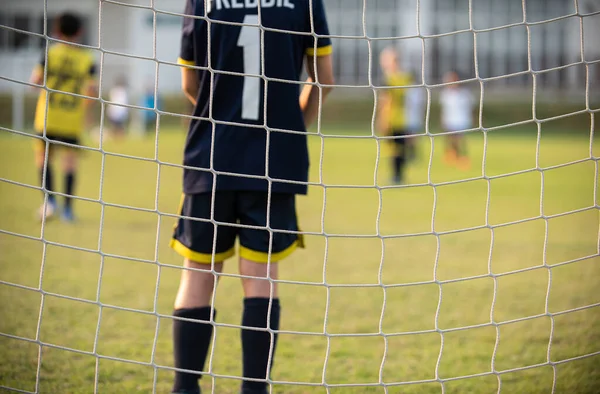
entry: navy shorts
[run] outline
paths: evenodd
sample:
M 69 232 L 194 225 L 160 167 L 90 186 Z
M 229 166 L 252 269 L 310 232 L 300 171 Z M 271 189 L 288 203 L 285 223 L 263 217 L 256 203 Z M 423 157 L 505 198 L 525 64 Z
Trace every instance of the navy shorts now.
M 50 131 L 46 131 L 46 137 L 49 141 L 48 148 L 52 151 L 55 147 L 59 147 L 74 148 L 66 145 L 58 144 L 53 144 L 52 141 L 60 142 L 73 145 L 80 145 L 79 138 L 76 137 L 62 136 L 59 134 L 55 134 Z M 34 150 L 41 153 L 45 152 L 46 146 L 46 142 L 43 138 L 35 139 Z M 38 133 L 38 137 L 43 137 L 43 133 Z
M 402 146 L 406 144 L 407 137 L 411 134 L 409 131 L 402 129 L 394 129 L 392 132 L 392 141 L 397 145 L 402 145 Z
M 400 154 L 403 152 L 407 144 L 407 137 L 411 133 L 407 131 L 402 129 L 394 129 L 392 132 L 392 140 L 394 144 L 396 152 Z
M 298 229 L 294 194 L 271 193 L 269 226 L 270 230 L 266 228 L 267 193 L 256 191 L 217 191 L 214 200 L 214 218 L 215 224 L 210 221 L 212 193 L 183 195 L 179 212 L 181 216 L 176 226 L 170 245 L 179 254 L 196 262 L 210 264 L 213 260 L 217 263 L 225 260 L 235 254 L 235 242 L 239 237 L 240 257 L 259 263 L 277 262 L 291 254 L 297 246 L 302 246 L 302 238 L 296 233 Z M 247 226 L 264 227 L 264 229 L 243 227 Z M 228 223 L 237 224 L 237 226 L 228 225 Z M 196 220 L 189 218 L 206 219 Z M 277 230 L 292 231 L 282 232 Z

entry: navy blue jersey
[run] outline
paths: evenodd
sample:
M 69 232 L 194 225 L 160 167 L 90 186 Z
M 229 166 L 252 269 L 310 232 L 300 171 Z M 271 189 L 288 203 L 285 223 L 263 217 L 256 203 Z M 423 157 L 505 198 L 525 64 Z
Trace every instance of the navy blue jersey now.
M 305 125 L 299 103 L 301 72 L 306 55 L 317 56 L 331 54 L 331 42 L 322 0 L 206 0 L 187 0 L 186 15 L 196 16 L 184 18 L 179 64 L 197 66 L 200 84 L 196 105 L 185 145 L 184 166 L 194 167 L 184 169 L 184 194 L 211 192 L 215 178 L 217 190 L 268 190 L 270 180 L 273 192 L 305 194 L 307 190 L 308 168 L 309 164 Z

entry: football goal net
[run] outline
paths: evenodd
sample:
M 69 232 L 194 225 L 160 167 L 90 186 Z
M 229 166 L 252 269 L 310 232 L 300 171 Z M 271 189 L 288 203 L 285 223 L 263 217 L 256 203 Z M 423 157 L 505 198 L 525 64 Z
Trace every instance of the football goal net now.
M 305 246 L 279 264 L 278 290 L 283 309 L 280 331 L 266 330 L 278 342 L 271 375 L 264 377 L 271 393 L 311 393 L 594 392 L 600 385 L 598 328 L 600 324 L 600 297 L 597 290 L 600 267 L 597 118 L 600 107 L 600 5 L 592 0 L 323 0 L 329 25 L 336 85 L 328 101 L 319 103 L 317 122 L 306 131 L 311 163 L 307 196 L 297 197 L 298 220 Z M 0 391 L 26 393 L 171 392 L 174 370 L 171 339 L 172 309 L 182 269 L 181 259 L 169 246 L 181 193 L 183 148 L 192 110 L 180 90 L 179 45 L 184 2 L 167 0 L 88 0 L 31 2 L 4 0 L 0 17 L 0 267 Z M 79 99 L 86 98 L 84 91 L 48 88 L 50 76 L 45 68 L 41 84 L 31 83 L 31 71 L 49 63 L 48 48 L 60 44 L 53 31 L 53 18 L 69 9 L 82 17 L 85 32 L 79 45 L 95 57 L 99 94 L 91 99 L 87 131 L 77 143 L 49 139 L 52 129 L 34 130 L 35 101 L 41 92 Z M 239 336 L 242 298 L 237 262 L 231 259 L 221 274 L 213 300 L 216 310 L 213 339 L 200 382 L 204 392 L 238 392 L 242 377 Z M 270 83 L 294 83 L 264 75 L 264 34 L 298 34 L 263 27 L 258 10 L 239 22 L 244 70 L 242 119 L 261 120 Z M 57 201 L 56 217 L 62 213 L 64 160 L 69 148 L 79 151 L 74 199 L 75 222 L 35 217 L 36 208 Z M 294 5 L 297 9 L 315 0 L 212 0 L 212 9 Z M 41 172 L 36 168 L 30 146 L 47 147 Z M 268 128 L 255 128 L 269 136 L 297 131 Z M 227 122 L 208 116 L 216 134 Z M 210 166 L 213 176 L 234 175 Z M 55 189 L 45 187 L 51 168 Z M 211 213 L 210 224 L 223 227 Z M 216 79 L 221 71 L 208 67 Z M 110 117 L 119 112 L 124 123 Z

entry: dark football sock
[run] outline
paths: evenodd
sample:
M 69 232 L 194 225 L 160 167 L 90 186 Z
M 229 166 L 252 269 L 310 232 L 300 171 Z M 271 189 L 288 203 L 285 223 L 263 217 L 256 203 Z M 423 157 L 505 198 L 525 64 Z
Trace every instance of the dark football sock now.
M 403 155 L 401 155 L 397 154 L 394 158 L 393 166 L 394 170 L 394 179 L 399 180 L 403 179 L 402 178 L 402 173 L 404 161 L 404 159 Z
M 71 208 L 72 204 L 72 200 L 75 178 L 75 177 L 74 173 L 70 172 L 69 172 L 65 174 L 65 207 L 70 208 Z
M 45 167 L 47 168 L 45 178 L 44 188 L 49 192 L 50 192 L 54 191 L 53 186 L 53 173 L 52 168 L 48 165 Z M 40 177 L 40 183 L 44 181 L 44 167 L 43 167 L 39 169 Z M 52 202 L 55 200 L 55 196 L 53 194 L 49 194 L 48 196 L 48 200 Z
M 211 307 L 202 307 L 204 308 L 184 309 L 179 309 L 174 311 L 173 316 L 203 321 L 204 323 L 176 320 L 173 321 L 173 334 L 175 367 L 178 368 L 202 372 L 212 337 L 213 327 L 210 322 Z M 197 390 L 199 386 L 198 381 L 201 377 L 200 373 L 175 372 L 175 379 L 173 392 L 190 391 Z M 216 315 L 216 311 L 214 311 L 213 320 Z
M 445 150 L 446 154 L 452 153 L 456 154 L 456 148 L 455 144 L 453 140 L 453 136 L 447 136 L 445 144 Z
M 271 334 L 266 331 L 259 331 L 242 329 L 241 334 L 243 361 L 243 376 L 249 378 L 264 379 L 268 376 L 267 369 L 269 357 L 271 355 L 271 362 L 270 366 L 272 369 L 275 350 L 278 334 L 274 334 L 272 347 L 271 344 Z M 246 298 L 244 301 L 244 308 L 242 320 L 242 326 L 246 327 L 267 328 L 267 324 L 269 303 L 269 298 Z M 270 314 L 269 325 L 272 330 L 279 330 L 280 312 L 280 305 L 278 299 L 273 299 Z M 266 382 L 243 381 L 242 386 L 242 390 L 259 392 L 266 389 Z
M 466 142 L 464 138 L 460 138 L 457 142 L 457 146 L 456 148 L 457 152 L 457 156 L 462 157 L 466 157 L 467 155 L 467 149 Z

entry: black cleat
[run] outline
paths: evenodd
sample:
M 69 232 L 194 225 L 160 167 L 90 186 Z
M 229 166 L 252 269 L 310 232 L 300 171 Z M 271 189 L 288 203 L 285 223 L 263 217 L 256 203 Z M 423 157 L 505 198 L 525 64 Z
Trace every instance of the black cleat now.
M 201 394 L 201 390 L 199 387 L 198 389 L 192 390 L 188 390 L 173 392 L 170 394 Z
M 240 394 L 269 394 L 269 390 L 267 388 L 263 389 L 254 389 L 242 388 L 240 392 Z

